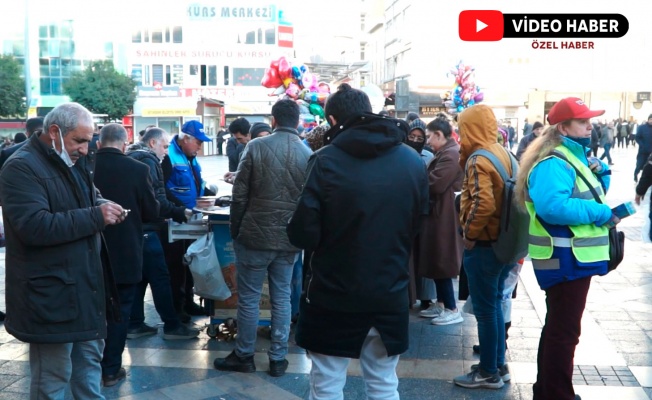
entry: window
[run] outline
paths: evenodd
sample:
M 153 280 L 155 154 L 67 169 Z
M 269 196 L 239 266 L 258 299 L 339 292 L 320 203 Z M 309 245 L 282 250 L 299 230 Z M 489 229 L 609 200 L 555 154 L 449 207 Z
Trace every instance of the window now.
M 364 61 L 365 59 L 365 52 L 366 46 L 365 44 L 361 44 L 360 49 L 360 60 Z
M 151 42 L 154 43 L 163 43 L 163 34 L 161 29 L 152 29 L 151 34 Z
M 57 25 L 50 25 L 49 28 L 49 37 L 52 38 L 58 38 L 59 34 L 59 29 Z
M 163 84 L 164 80 L 163 71 L 163 65 L 152 65 L 152 80 L 153 82 L 157 82 Z
M 224 66 L 224 85 L 228 86 L 229 84 L 229 68 L 228 66 Z
M 259 86 L 265 71 L 265 68 L 233 68 L 233 86 Z
M 74 43 L 71 41 L 66 41 L 61 41 L 60 44 L 60 54 L 61 58 L 73 58 L 74 52 Z
M 150 67 L 149 65 L 145 65 L 145 70 L 143 75 L 144 79 L 143 85 L 145 86 L 149 86 L 151 84 L 150 77 Z
M 165 68 L 165 85 L 170 85 L 171 83 L 171 69 L 170 65 L 166 65 Z
M 39 38 L 43 39 L 47 39 L 48 37 L 48 27 L 46 26 L 39 26 Z
M 199 73 L 199 69 L 197 65 L 190 65 L 189 68 L 189 75 L 194 76 L 198 75 Z
M 50 76 L 55 77 L 59 77 L 61 73 L 61 64 L 60 59 L 56 58 L 52 58 L 51 60 L 50 58 Z
M 113 45 L 111 42 L 107 42 L 104 46 L 104 52 L 105 58 L 110 59 L 114 58 L 113 57 Z
M 265 44 L 272 44 L 272 45 L 276 43 L 276 33 L 275 29 L 271 28 L 273 29 L 267 29 L 265 32 Z
M 145 28 L 136 30 L 132 32 L 132 43 L 182 43 L 183 39 L 182 26 L 166 26 L 161 28 Z
M 173 28 L 173 43 L 181 43 L 183 42 L 182 27 L 180 26 L 176 26 L 174 27 Z
M 173 65 L 172 68 L 172 84 L 175 85 L 182 85 L 183 83 L 183 65 Z
M 217 67 L 213 65 L 208 67 L 208 85 L 211 86 L 217 86 Z
M 251 31 L 246 33 L 245 44 L 254 44 L 256 43 L 255 38 L 255 31 Z
M 46 58 L 40 58 L 39 61 L 39 68 L 40 76 L 43 77 L 47 77 L 50 75 L 49 70 L 49 60 Z
M 138 86 L 141 86 L 143 77 L 142 76 L 142 65 L 140 64 L 133 64 L 131 68 L 131 78 L 135 81 Z
M 201 65 L 200 68 L 200 85 L 202 86 L 206 86 L 207 82 L 207 70 L 206 65 Z
M 71 64 L 71 60 L 66 59 L 62 59 L 61 62 L 61 75 L 64 77 L 68 77 L 71 75 L 72 71 Z
M 62 87 L 62 82 L 61 78 L 57 77 L 53 77 L 52 79 L 51 77 L 51 94 L 54 95 L 61 95 L 63 94 Z
M 42 95 L 50 95 L 51 93 L 50 82 L 50 78 L 40 78 L 40 91 Z

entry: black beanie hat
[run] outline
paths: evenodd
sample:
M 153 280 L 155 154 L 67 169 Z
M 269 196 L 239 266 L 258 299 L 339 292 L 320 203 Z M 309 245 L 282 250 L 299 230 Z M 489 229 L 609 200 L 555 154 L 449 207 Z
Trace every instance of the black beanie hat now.
M 270 125 L 266 123 L 262 122 L 255 122 L 255 123 L 251 125 L 249 132 L 251 135 L 252 139 L 257 137 L 260 132 L 262 132 L 266 131 L 271 133 L 272 129 Z
M 539 128 L 543 128 L 544 126 L 541 122 L 537 121 L 533 124 L 532 130 L 535 130 Z

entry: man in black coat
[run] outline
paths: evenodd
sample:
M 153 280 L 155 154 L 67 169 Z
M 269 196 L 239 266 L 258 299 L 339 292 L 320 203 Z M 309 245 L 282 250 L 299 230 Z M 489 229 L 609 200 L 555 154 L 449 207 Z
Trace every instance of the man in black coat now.
M 237 171 L 238 164 L 242 153 L 246 144 L 250 139 L 250 124 L 246 118 L 238 118 L 229 125 L 228 129 L 231 134 L 231 138 L 228 139 L 226 149 L 227 156 L 229 160 L 229 172 L 233 172 Z
M 54 108 L 45 118 L 43 132 L 34 134 L 5 164 L 0 172 L 0 193 L 6 237 L 6 294 L 7 316 L 4 324 L 7 332 L 29 345 L 31 379 L 30 398 L 63 398 L 68 389 L 75 398 L 103 399 L 100 388 L 101 376 L 100 362 L 106 334 L 107 317 L 115 315 L 117 295 L 110 266 L 101 262 L 101 232 L 108 226 L 124 222 L 124 210 L 120 205 L 102 198 L 93 183 L 92 170 L 85 157 L 93 131 L 93 116 L 87 109 L 76 103 L 65 103 Z
M 129 157 L 124 154 L 127 143 L 127 132 L 122 125 L 111 123 L 101 128 L 95 167 L 95 184 L 106 198 L 120 204 L 128 211 L 124 222 L 119 225 L 107 227 L 105 231 L 109 259 L 113 269 L 120 299 L 122 320 L 118 323 L 109 321 L 107 328 L 108 332 L 102 362 L 102 379 L 105 386 L 113 386 L 126 376 L 125 370 L 121 366 L 121 359 L 125 344 L 131 309 L 137 285 L 142 279 L 143 247 L 143 222 L 155 221 L 158 217 L 159 204 L 155 196 L 148 166 Z
M 193 211 L 182 206 L 178 206 L 167 198 L 161 161 L 167 153 L 170 139 L 167 132 L 159 128 L 151 128 L 146 131 L 138 143 L 129 146 L 126 155 L 148 166 L 155 194 L 160 206 L 158 219 L 154 222 L 143 224 L 144 235 L 143 256 L 143 280 L 139 283 L 132 309 L 127 338 L 132 339 L 157 333 L 157 328 L 145 324 L 144 305 L 144 298 L 148 284 L 151 289 L 153 301 L 157 312 L 164 323 L 163 332 L 163 339 L 191 339 L 197 337 L 200 332 L 196 329 L 184 326 L 175 309 L 168 269 L 160 237 L 161 233 L 167 231 L 167 223 L 166 219 L 171 218 L 174 222 L 185 223 Z
M 409 129 L 406 122 L 373 114 L 369 99 L 364 92 L 343 84 L 326 101 L 325 113 L 332 127 L 325 135 L 324 140 L 327 145 L 312 155 L 308 167 L 308 176 L 296 210 L 287 228 L 290 241 L 294 246 L 312 251 L 311 266 L 312 276 L 301 299 L 296 336 L 296 343 L 307 350 L 312 361 L 310 390 L 321 398 L 341 398 L 349 358 L 359 358 L 370 398 L 398 398 L 396 370 L 399 355 L 408 349 L 408 310 L 409 260 L 413 242 L 419 230 L 420 220 L 429 210 L 427 175 L 424 163 L 415 151 L 403 143 Z
M 31 137 L 34 132 L 43 128 L 43 117 L 35 117 L 27 120 L 26 125 L 26 133 L 27 138 Z M 14 153 L 24 145 L 27 143 L 27 139 L 14 145 L 6 148 L 0 151 L 0 168 L 4 165 L 5 161 Z

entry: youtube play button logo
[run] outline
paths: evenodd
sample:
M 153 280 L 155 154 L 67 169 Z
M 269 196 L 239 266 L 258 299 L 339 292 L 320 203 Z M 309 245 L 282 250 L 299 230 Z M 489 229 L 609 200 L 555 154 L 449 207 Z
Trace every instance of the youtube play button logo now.
M 502 12 L 494 10 L 464 10 L 459 15 L 459 36 L 462 41 L 498 41 L 503 38 L 504 28 L 504 22 Z

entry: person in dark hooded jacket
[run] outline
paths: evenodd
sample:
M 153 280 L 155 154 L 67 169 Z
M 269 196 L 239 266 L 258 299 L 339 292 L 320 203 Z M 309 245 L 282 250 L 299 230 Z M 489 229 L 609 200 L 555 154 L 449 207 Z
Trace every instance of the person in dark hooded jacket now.
M 343 84 L 327 99 L 325 113 L 332 127 L 324 137 L 325 146 L 310 157 L 308 175 L 296 210 L 287 228 L 290 242 L 299 248 L 312 250 L 311 267 L 312 276 L 301 299 L 296 339 L 298 345 L 308 350 L 312 363 L 310 384 L 312 399 L 341 398 L 350 358 L 360 358 L 368 397 L 373 398 L 398 398 L 396 369 L 399 355 L 408 349 L 408 262 L 422 216 L 428 214 L 428 189 L 425 165 L 418 155 L 404 143 L 408 130 L 407 122 L 372 114 L 371 102 L 364 92 Z

